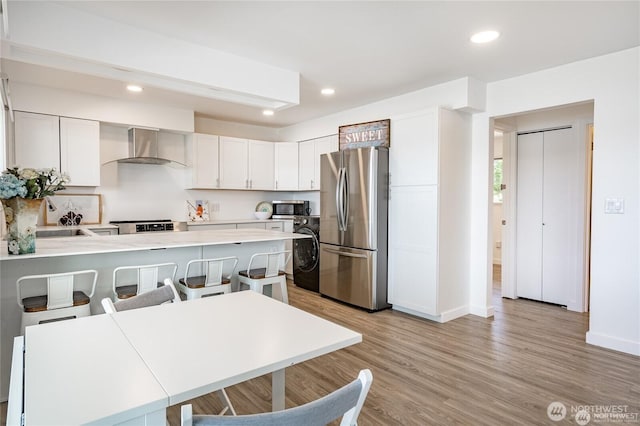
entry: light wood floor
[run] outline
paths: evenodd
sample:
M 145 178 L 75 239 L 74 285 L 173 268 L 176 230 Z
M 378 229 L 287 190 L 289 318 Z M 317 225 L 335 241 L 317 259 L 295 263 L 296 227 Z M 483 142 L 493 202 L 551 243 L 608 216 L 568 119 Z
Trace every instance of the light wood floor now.
M 322 396 L 352 380 L 361 368 L 371 368 L 374 382 L 360 417 L 360 425 L 486 425 L 553 424 L 546 415 L 547 405 L 553 401 L 561 401 L 571 410 L 571 405 L 629 405 L 628 412 L 640 412 L 640 358 L 588 345 L 584 342 L 588 324 L 588 315 L 569 312 L 562 308 L 532 301 L 500 299 L 499 285 L 494 285 L 495 317 L 487 319 L 469 315 L 444 324 L 435 323 L 391 310 L 370 314 L 335 302 L 294 286 L 289 287 L 290 304 L 362 333 L 362 343 L 289 368 L 286 372 L 286 407 L 292 407 Z M 270 375 L 227 388 L 229 395 L 240 415 L 270 410 Z M 192 401 L 195 413 L 214 413 L 221 408 L 218 399 L 212 393 Z M 168 408 L 168 419 L 171 425 L 179 425 L 179 406 Z M 563 424 L 576 424 L 567 417 Z

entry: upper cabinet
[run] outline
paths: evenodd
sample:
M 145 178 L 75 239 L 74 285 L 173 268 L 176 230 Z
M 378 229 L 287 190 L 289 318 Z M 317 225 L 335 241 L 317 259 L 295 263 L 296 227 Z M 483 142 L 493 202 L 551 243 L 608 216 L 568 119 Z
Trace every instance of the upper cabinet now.
M 193 134 L 187 137 L 186 150 L 187 163 L 192 169 L 191 179 L 187 186 L 190 188 L 215 189 L 220 187 L 219 170 L 219 137 L 214 135 L 200 134 Z
M 69 174 L 70 178 L 69 186 L 100 186 L 100 143 L 99 122 L 90 120 L 75 119 L 57 116 L 16 111 L 15 116 L 14 144 L 13 149 L 15 160 L 12 165 L 34 168 L 53 168 Z
M 299 143 L 299 177 L 298 182 L 300 190 L 320 190 L 320 156 L 326 153 L 333 152 L 338 150 L 338 138 L 336 134 Z
M 274 146 L 275 169 L 274 176 L 274 190 L 298 190 L 298 143 L 276 143 Z
M 60 167 L 62 171 L 68 173 L 70 180 L 69 185 L 76 186 L 100 186 L 100 125 L 97 121 L 60 117 Z
M 226 189 L 273 190 L 274 168 L 274 144 L 269 142 L 250 140 L 221 136 L 219 142 L 219 157 L 220 187 Z

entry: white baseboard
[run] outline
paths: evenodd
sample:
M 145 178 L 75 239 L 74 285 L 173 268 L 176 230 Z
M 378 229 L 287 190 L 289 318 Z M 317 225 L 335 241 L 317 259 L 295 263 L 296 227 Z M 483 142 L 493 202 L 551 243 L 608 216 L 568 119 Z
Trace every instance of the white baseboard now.
M 440 315 L 432 315 L 428 314 L 408 308 L 393 304 L 392 309 L 412 315 L 427 319 L 433 321 L 437 322 L 441 322 L 440 319 Z
M 479 316 L 484 318 L 488 318 L 494 316 L 494 307 L 492 306 L 477 306 L 471 305 L 469 308 L 469 313 L 473 315 Z
M 443 312 L 440 316 L 441 320 L 439 321 L 443 323 L 469 314 L 469 305 L 465 305 Z
M 640 341 L 634 341 L 623 339 L 594 332 L 588 331 L 586 334 L 586 342 L 590 344 L 638 356 L 640 356 Z

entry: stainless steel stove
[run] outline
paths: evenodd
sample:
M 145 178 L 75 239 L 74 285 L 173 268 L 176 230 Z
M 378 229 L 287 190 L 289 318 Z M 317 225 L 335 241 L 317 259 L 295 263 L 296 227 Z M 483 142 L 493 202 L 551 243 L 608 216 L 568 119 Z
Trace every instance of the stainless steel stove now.
M 137 220 L 115 221 L 109 221 L 110 224 L 118 226 L 119 230 L 119 234 L 132 234 L 150 232 L 175 232 L 188 231 L 186 222 L 173 221 L 168 219 L 161 219 L 159 220 Z

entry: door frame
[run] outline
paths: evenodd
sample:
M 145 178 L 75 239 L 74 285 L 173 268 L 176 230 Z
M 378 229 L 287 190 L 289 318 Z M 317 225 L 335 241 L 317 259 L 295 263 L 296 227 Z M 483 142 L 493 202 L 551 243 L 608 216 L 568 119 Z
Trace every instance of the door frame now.
M 580 204 L 584 213 L 583 232 L 579 233 L 576 252 L 579 256 L 575 272 L 577 279 L 575 288 L 570 290 L 573 296 L 567 306 L 568 310 L 578 312 L 588 312 L 589 303 L 589 281 L 591 214 L 591 173 L 592 151 L 589 127 L 593 125 L 593 119 L 589 120 L 578 118 L 569 123 L 575 131 L 575 136 L 584 149 L 580 150 L 581 155 L 575 160 L 582 163 L 583 174 L 578 173 L 576 179 L 581 180 L 584 190 Z M 506 223 L 502 229 L 502 297 L 517 299 L 516 276 L 516 254 L 517 238 L 515 230 L 516 221 L 517 177 L 517 130 L 503 125 L 496 127 L 503 131 L 503 182 L 507 186 L 503 194 L 503 213 Z

